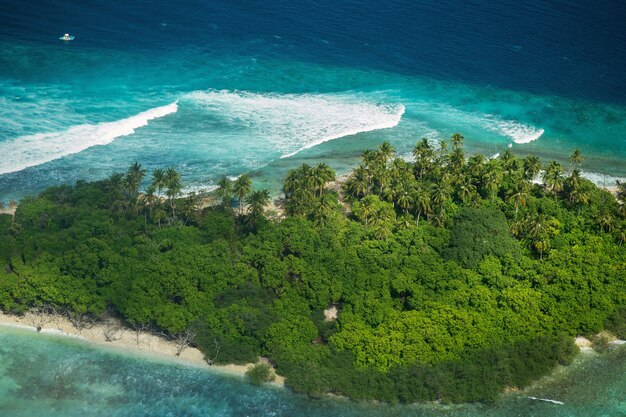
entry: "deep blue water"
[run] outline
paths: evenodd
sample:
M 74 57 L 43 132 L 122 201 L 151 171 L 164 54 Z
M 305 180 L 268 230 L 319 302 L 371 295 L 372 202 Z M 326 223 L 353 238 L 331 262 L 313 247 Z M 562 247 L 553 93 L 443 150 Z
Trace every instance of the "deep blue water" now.
M 208 187 L 217 176 L 259 169 L 259 181 L 274 185 L 284 170 L 305 159 L 342 155 L 328 160 L 341 170 L 352 163 L 361 150 L 388 138 L 405 154 L 421 135 L 437 140 L 459 129 L 467 135 L 469 148 L 494 153 L 509 145 L 563 159 L 576 146 L 588 155 L 588 171 L 620 176 L 622 159 L 626 155 L 624 95 L 626 82 L 621 70 L 626 62 L 624 13 L 616 3 L 571 4 L 552 2 L 391 2 L 199 2 L 86 2 L 79 4 L 57 1 L 30 3 L 8 1 L 0 10 L 0 81 L 1 101 L 0 153 L 11 156 L 0 163 L 0 199 L 16 198 L 51 184 L 101 178 L 137 159 L 150 168 L 173 164 L 183 171 L 190 187 Z M 67 45 L 56 38 L 67 31 L 77 38 Z M 297 153 L 303 149 L 335 137 L 341 139 Z
M 415 141 L 424 136 L 436 141 L 458 131 L 464 132 L 470 150 L 494 154 L 510 146 L 520 153 L 531 152 L 564 161 L 576 146 L 587 156 L 583 169 L 600 184 L 625 176 L 626 140 L 626 45 L 625 12 L 619 2 L 477 1 L 202 1 L 91 1 L 85 2 L 4 0 L 0 9 L 0 170 L 0 202 L 37 192 L 48 185 L 103 178 L 137 160 L 150 169 L 171 164 L 183 172 L 188 190 L 209 188 L 217 177 L 251 171 L 259 184 L 277 191 L 284 171 L 304 161 L 324 160 L 342 172 L 349 168 L 362 150 L 389 139 L 402 155 L 408 154 Z M 58 37 L 68 31 L 77 38 L 70 43 L 59 42 Z
M 107 48 L 116 50 L 167 53 L 180 48 L 194 48 L 208 54 L 239 54 L 379 70 L 543 94 L 626 103 L 626 80 L 623 69 L 626 64 L 626 9 L 618 1 L 470 1 L 344 1 L 328 0 L 306 1 L 245 1 L 139 1 L 135 2 L 111 1 L 68 2 L 64 1 L 4 2 L 0 35 L 10 42 L 55 43 L 57 33 L 71 31 L 79 37 L 74 48 Z M 3 67 L 3 73 L 19 78 L 28 76 L 19 67 L 19 74 Z
M 51 185 L 103 178 L 137 160 L 149 169 L 172 165 L 183 172 L 187 190 L 210 188 L 217 177 L 251 171 L 257 184 L 277 192 L 285 171 L 302 162 L 325 161 L 342 172 L 354 164 L 361 151 L 388 139 L 402 155 L 408 155 L 415 141 L 425 136 L 435 141 L 461 130 L 470 150 L 494 154 L 510 148 L 564 161 L 574 148 L 580 148 L 586 158 L 582 169 L 601 184 L 626 175 L 626 8 L 618 1 L 354 1 L 328 0 L 222 1 L 43 1 L 3 0 L 0 4 L 0 202 L 20 198 Z M 74 345 L 1 332 L 0 339 L 0 416 L 77 415 L 315 415 L 618 415 L 625 410 L 623 360 L 589 368 L 582 381 L 539 390 L 535 394 L 558 395 L 574 405 L 562 408 L 517 397 L 491 408 L 382 408 L 311 401 L 285 392 L 252 388 L 236 380 L 220 378 L 184 368 L 165 368 L 128 358 L 122 359 Z M 57 38 L 68 31 L 77 38 L 66 44 Z

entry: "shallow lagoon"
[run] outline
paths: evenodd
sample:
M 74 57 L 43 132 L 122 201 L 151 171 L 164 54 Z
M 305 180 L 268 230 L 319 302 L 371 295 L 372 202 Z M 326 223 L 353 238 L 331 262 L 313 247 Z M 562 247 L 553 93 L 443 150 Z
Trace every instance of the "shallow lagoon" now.
M 626 348 L 621 347 L 602 355 L 591 353 L 580 355 L 571 367 L 559 369 L 554 375 L 542 380 L 525 391 L 506 395 L 492 405 L 447 405 L 431 404 L 400 406 L 396 405 L 354 403 L 346 400 L 333 398 L 312 400 L 284 389 L 272 387 L 254 387 L 239 378 L 211 372 L 192 366 L 187 366 L 116 350 L 96 347 L 76 339 L 5 327 L 0 327 L 0 414 L 7 417 L 138 416 L 170 417 L 197 416 L 423 416 L 472 417 L 537 416 L 617 416 L 626 412 Z M 566 403 L 562 405 L 528 399 L 528 396 L 554 399 Z

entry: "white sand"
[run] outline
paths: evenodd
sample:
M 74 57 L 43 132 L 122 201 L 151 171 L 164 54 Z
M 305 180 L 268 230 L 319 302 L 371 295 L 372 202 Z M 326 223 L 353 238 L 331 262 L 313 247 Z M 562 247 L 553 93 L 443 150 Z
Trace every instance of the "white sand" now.
M 47 315 L 27 313 L 23 316 L 10 315 L 0 311 L 0 325 L 28 329 L 35 331 L 37 326 L 41 326 L 41 333 L 51 333 L 71 337 L 76 337 L 93 344 L 165 358 L 176 362 L 195 365 L 210 370 L 239 376 L 243 376 L 249 368 L 256 365 L 252 363 L 244 365 L 208 365 L 201 351 L 192 347 L 186 347 L 179 356 L 175 356 L 178 349 L 176 342 L 159 335 L 152 334 L 147 332 L 141 332 L 138 337 L 133 329 L 122 327 L 118 320 L 111 320 L 107 323 L 98 323 L 89 328 L 80 330 L 73 326 L 67 318 L 57 315 Z M 277 374 L 273 384 L 283 386 L 285 379 Z M 108 341 L 106 336 L 107 332 L 112 341 Z M 267 363 L 267 360 L 262 358 L 260 362 Z
M 325 317 L 325 321 L 329 322 L 332 321 L 336 320 L 338 316 L 338 311 L 337 306 L 333 305 L 327 309 L 323 311 Z
M 575 340 L 575 343 L 579 348 L 581 352 L 590 352 L 594 350 L 593 348 L 594 344 L 592 341 L 582 336 L 578 336 Z M 621 345 L 626 344 L 626 341 L 618 339 L 615 335 L 607 331 L 602 331 L 595 336 L 599 338 L 603 338 L 607 341 L 609 345 Z
M 593 350 L 592 346 L 592 342 L 588 339 L 584 337 L 580 336 L 579 336 L 575 338 L 575 343 L 579 348 L 581 352 L 589 351 Z

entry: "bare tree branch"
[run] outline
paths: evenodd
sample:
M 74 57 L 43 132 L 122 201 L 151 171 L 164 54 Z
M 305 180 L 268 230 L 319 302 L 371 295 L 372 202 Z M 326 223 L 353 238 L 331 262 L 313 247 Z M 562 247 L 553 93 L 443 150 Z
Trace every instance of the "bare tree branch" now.
M 183 350 L 186 348 L 192 343 L 196 336 L 196 332 L 192 327 L 188 327 L 182 332 L 175 335 L 175 339 L 177 350 L 176 356 L 180 356 Z

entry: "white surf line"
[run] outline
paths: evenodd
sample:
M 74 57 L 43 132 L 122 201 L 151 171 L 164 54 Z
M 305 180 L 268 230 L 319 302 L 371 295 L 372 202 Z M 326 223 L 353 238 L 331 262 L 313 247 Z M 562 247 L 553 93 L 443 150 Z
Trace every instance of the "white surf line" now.
M 104 122 L 93 124 L 84 124 L 71 127 L 64 131 L 32 134 L 0 143 L 0 155 L 7 155 L 11 157 L 0 160 L 0 175 L 19 171 L 55 160 L 69 155 L 78 153 L 94 146 L 109 144 L 117 138 L 133 134 L 137 128 L 145 126 L 152 120 L 177 112 L 178 108 L 178 101 L 168 105 L 153 108 L 130 117 L 110 122 Z
M 288 158 L 304 150 L 328 141 L 364 132 L 395 127 L 400 121 L 406 109 L 401 103 L 383 103 L 371 96 L 355 93 L 311 93 L 295 94 L 273 93 L 259 93 L 243 91 L 215 90 L 189 92 L 182 99 L 191 101 L 192 105 L 209 113 L 226 125 L 234 125 L 241 133 L 241 143 L 255 149 L 265 149 L 276 152 L 280 158 Z
M 405 112 L 405 107 L 401 104 L 399 107 L 399 111 L 394 114 L 388 114 L 391 120 L 378 124 L 349 130 L 325 137 L 316 140 L 302 147 L 295 151 L 285 154 L 280 157 L 282 159 L 291 157 L 305 150 L 319 145 L 326 142 L 347 136 L 356 135 L 356 134 L 396 127 L 400 122 L 402 117 Z
M 556 400 L 541 398 L 530 396 L 529 395 L 528 399 L 536 400 L 540 401 L 547 402 L 559 405 L 564 405 L 564 402 L 563 402 Z

